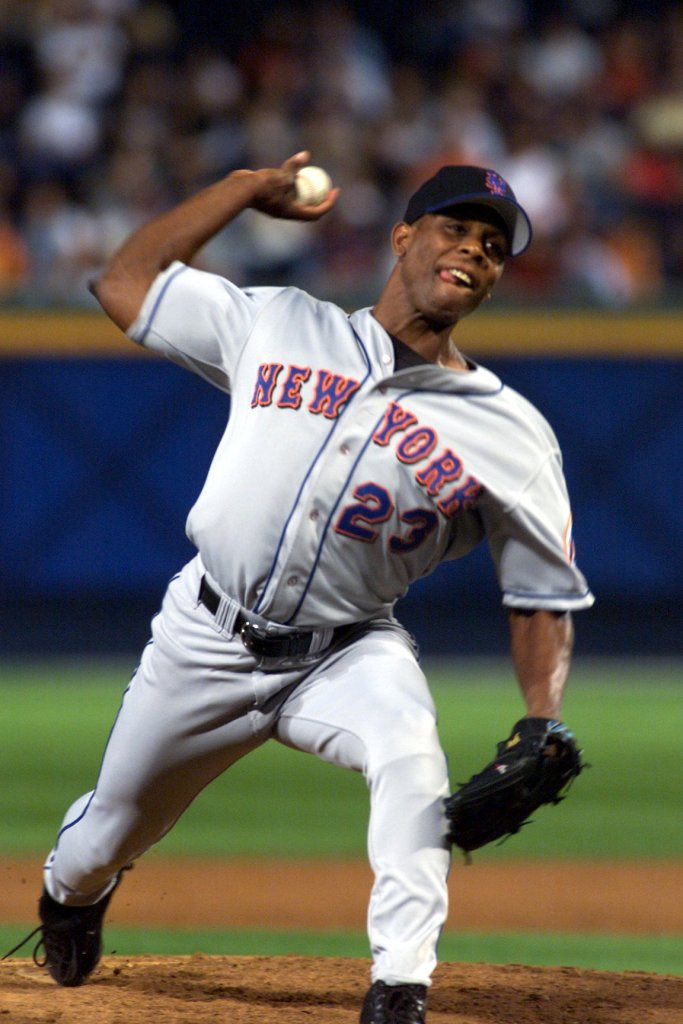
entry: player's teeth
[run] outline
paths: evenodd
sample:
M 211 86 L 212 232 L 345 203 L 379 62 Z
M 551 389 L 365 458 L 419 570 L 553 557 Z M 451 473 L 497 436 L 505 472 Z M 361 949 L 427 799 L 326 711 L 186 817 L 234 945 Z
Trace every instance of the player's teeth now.
M 472 287 L 473 282 L 468 274 L 458 269 L 452 268 L 450 272 L 452 276 L 468 286 L 468 287 Z

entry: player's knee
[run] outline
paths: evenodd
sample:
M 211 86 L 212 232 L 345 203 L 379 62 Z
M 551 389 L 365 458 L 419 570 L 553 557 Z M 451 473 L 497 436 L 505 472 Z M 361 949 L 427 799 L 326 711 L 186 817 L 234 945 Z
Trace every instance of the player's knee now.
M 412 714 L 404 713 L 396 714 L 376 742 L 368 746 L 366 772 L 370 783 L 374 784 L 373 780 L 381 780 L 386 785 L 402 786 L 404 792 L 422 793 L 430 799 L 434 794 L 448 789 L 447 762 L 439 740 L 434 718 L 425 710 Z

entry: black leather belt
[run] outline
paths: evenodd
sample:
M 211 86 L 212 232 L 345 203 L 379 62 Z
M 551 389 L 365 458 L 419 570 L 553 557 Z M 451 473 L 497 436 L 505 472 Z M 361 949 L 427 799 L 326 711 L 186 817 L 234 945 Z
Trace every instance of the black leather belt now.
M 250 621 L 246 615 L 240 611 L 235 620 L 233 629 L 240 637 L 246 649 L 251 653 L 260 657 L 284 658 L 301 656 L 310 653 L 314 638 L 316 634 L 312 632 L 294 632 L 284 635 L 269 635 L 262 626 Z M 206 577 L 202 577 L 199 592 L 199 600 L 214 617 L 219 609 L 221 597 L 207 581 Z M 328 646 L 346 636 L 357 624 L 353 624 L 335 628 Z

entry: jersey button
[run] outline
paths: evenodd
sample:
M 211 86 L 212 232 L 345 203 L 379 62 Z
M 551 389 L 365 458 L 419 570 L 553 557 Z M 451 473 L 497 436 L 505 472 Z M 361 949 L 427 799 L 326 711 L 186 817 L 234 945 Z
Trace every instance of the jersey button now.
M 320 518 L 320 514 L 319 510 L 315 509 L 309 513 L 309 519 L 312 521 L 316 521 Z
M 349 452 L 349 446 L 345 443 L 340 446 L 340 451 L 343 455 L 347 455 Z
M 287 580 L 287 585 L 290 586 L 295 586 L 298 582 L 298 576 L 294 575 L 291 575 Z

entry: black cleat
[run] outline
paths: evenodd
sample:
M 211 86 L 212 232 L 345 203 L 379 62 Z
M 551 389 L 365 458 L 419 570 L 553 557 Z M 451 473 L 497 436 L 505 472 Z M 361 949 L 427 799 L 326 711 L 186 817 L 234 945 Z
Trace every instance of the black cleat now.
M 426 986 L 415 984 L 388 985 L 382 981 L 376 981 L 367 992 L 360 1017 L 360 1024 L 425 1024 L 427 993 Z
M 120 883 L 124 871 L 120 871 L 113 889 L 94 905 L 77 907 L 63 905 L 54 900 L 44 888 L 39 900 L 38 909 L 41 924 L 17 946 L 2 957 L 4 961 L 36 935 L 41 934 L 33 953 L 33 959 L 37 966 L 46 969 L 56 983 L 65 987 L 79 987 L 94 969 L 99 961 L 102 950 L 102 929 L 104 916 L 113 894 Z M 43 957 L 38 956 L 42 946 Z

